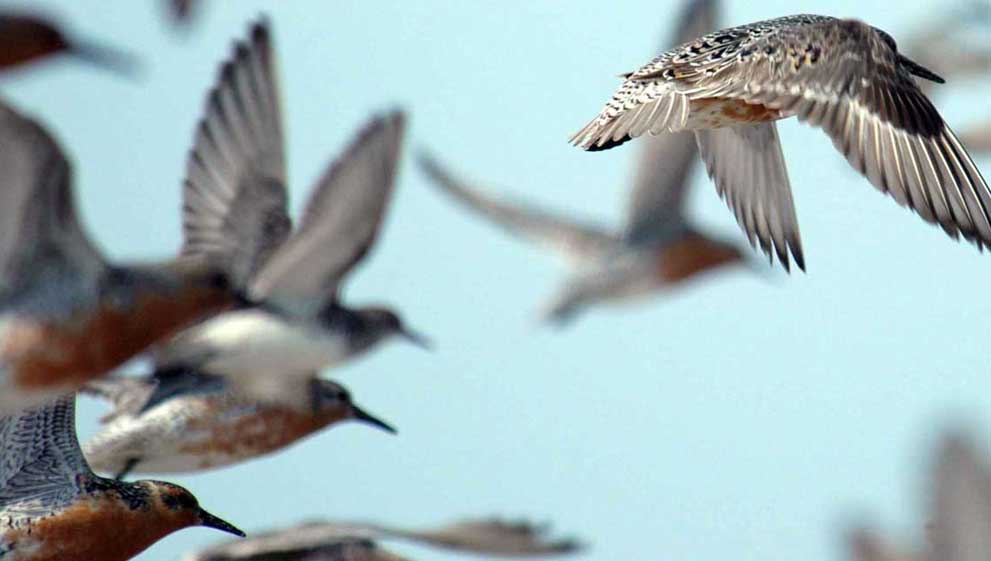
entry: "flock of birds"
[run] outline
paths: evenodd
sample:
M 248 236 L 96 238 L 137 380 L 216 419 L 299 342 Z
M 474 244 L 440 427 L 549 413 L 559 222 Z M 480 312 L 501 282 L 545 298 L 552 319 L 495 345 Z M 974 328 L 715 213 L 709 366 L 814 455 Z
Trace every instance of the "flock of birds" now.
M 283 126 L 270 25 L 263 18 L 235 45 L 208 96 L 187 162 L 182 194 L 183 247 L 176 257 L 154 264 L 111 263 L 100 253 L 75 215 L 70 166 L 63 149 L 42 124 L 0 100 L 0 485 L 0 560 L 128 560 L 174 531 L 197 524 L 244 537 L 238 528 L 203 509 L 188 490 L 161 481 L 123 481 L 131 473 L 186 473 L 225 467 L 280 450 L 317 431 L 349 418 L 392 433 L 392 426 L 360 408 L 342 385 L 318 377 L 321 370 L 346 362 L 391 338 L 430 346 L 390 308 L 352 308 L 339 297 L 345 277 L 370 252 L 389 203 L 402 150 L 406 116 L 400 109 L 371 117 L 316 183 L 297 227 L 288 216 Z M 576 147 L 591 151 L 610 149 L 646 135 L 624 228 L 611 232 L 473 188 L 425 153 L 420 165 L 441 191 L 503 228 L 559 251 L 579 268 L 547 310 L 549 319 L 564 322 L 589 305 L 661 291 L 714 268 L 753 263 L 747 249 L 702 231 L 685 214 L 686 176 L 700 159 L 752 245 L 785 267 L 806 265 L 775 121 L 793 116 L 822 130 L 872 185 L 955 238 L 962 237 L 981 248 L 991 243 L 991 191 L 967 150 L 988 150 L 978 134 L 957 138 L 916 80 L 943 83 L 939 74 L 899 51 L 893 37 L 861 21 L 809 15 L 791 16 L 716 31 L 716 0 L 690 0 L 677 26 L 674 47 L 628 75 L 601 112 L 571 138 Z M 309 523 L 216 546 L 190 556 L 189 560 L 399 560 L 376 543 L 397 538 L 478 554 L 517 556 L 561 554 L 579 549 L 576 540 L 547 540 L 533 524 L 478 519 L 421 531 L 351 523 Z M 939 452 L 933 479 L 930 545 L 924 553 L 902 556 L 873 533 L 861 529 L 851 535 L 851 555 L 860 560 L 986 561 L 991 558 L 991 468 L 964 436 L 953 435 Z M 0 15 L 0 68 L 16 67 L 63 51 L 120 70 L 131 65 L 125 54 L 68 39 L 44 21 L 21 15 Z M 98 434 L 80 448 L 75 429 L 76 392 L 103 397 L 113 405 Z M 141 353 L 151 357 L 152 372 L 139 378 L 113 372 Z M 991 53 L 980 53 L 970 72 L 988 71 Z

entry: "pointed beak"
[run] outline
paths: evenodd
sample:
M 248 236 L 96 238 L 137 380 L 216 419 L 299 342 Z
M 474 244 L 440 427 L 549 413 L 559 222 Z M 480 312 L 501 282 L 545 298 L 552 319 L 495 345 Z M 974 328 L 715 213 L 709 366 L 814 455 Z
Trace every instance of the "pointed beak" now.
M 397 430 L 389 424 L 363 410 L 356 405 L 352 405 L 352 418 L 358 421 L 368 424 L 391 434 L 397 434 Z
M 236 527 L 200 508 L 199 517 L 199 525 L 206 527 L 212 528 L 241 537 L 245 537 L 245 533 Z
M 140 65 L 136 57 L 130 53 L 96 43 L 73 41 L 70 46 L 69 52 L 79 59 L 94 65 L 133 79 L 138 77 Z
M 399 335 L 411 343 L 425 350 L 433 350 L 433 343 L 425 336 L 417 332 L 403 328 L 399 331 Z

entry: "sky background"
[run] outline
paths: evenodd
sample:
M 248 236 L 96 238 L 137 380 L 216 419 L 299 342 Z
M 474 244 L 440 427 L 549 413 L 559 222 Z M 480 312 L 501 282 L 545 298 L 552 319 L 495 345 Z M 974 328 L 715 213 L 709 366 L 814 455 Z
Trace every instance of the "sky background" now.
M 591 155 L 567 145 L 568 136 L 596 114 L 618 83 L 616 75 L 646 62 L 666 38 L 681 5 L 676 1 L 575 2 L 206 1 L 200 18 L 187 33 L 168 28 L 156 1 L 33 1 L 78 34 L 129 49 L 144 60 L 140 80 L 123 79 L 66 59 L 0 77 L 2 95 L 52 128 L 72 159 L 83 221 L 108 254 L 119 259 L 165 258 L 180 246 L 180 175 L 204 97 L 233 39 L 244 36 L 249 20 L 264 12 L 271 17 L 280 64 L 293 209 L 300 209 L 313 181 L 370 114 L 399 105 L 412 119 L 398 189 L 377 248 L 345 288 L 349 303 L 394 303 L 410 323 L 436 341 L 434 353 L 397 342 L 331 374 L 351 389 L 358 403 L 400 427 L 396 438 L 355 423 L 337 427 L 274 456 L 204 475 L 161 477 L 190 488 L 206 508 L 250 532 L 316 517 L 368 520 L 419 527 L 467 515 L 523 516 L 549 522 L 591 544 L 576 560 L 651 560 L 822 561 L 843 558 L 841 531 L 855 520 L 874 522 L 906 541 L 922 536 L 925 471 L 934 439 L 948 422 L 965 422 L 986 445 L 991 438 L 991 375 L 989 371 L 990 257 L 948 237 L 878 193 L 848 166 L 825 134 L 790 120 L 780 123 L 809 273 L 760 277 L 744 271 L 718 273 L 671 293 L 619 309 L 595 309 L 561 332 L 538 323 L 538 309 L 565 277 L 562 264 L 465 213 L 432 189 L 409 157 L 415 149 L 428 148 L 456 171 L 485 185 L 605 224 L 619 224 L 637 145 Z M 945 2 L 783 1 L 725 2 L 722 19 L 726 26 L 801 12 L 860 17 L 904 41 Z M 938 89 L 937 105 L 957 130 L 991 114 L 986 81 L 956 81 Z M 699 169 L 690 208 L 703 224 L 742 243 L 737 226 Z M 164 561 L 228 537 L 209 529 L 187 529 L 164 539 L 138 559 Z M 86 399 L 79 408 L 81 437 L 91 435 L 104 405 Z M 445 561 L 457 557 L 397 544 L 392 548 L 416 559 Z M 991 158 L 976 160 L 990 178 Z

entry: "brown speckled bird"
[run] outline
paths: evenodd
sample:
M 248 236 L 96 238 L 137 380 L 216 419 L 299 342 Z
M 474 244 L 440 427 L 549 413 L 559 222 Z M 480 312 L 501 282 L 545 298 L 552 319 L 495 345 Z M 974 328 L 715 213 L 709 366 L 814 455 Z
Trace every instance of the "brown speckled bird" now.
M 98 472 L 113 473 L 118 480 L 128 473 L 190 473 L 232 465 L 278 451 L 318 431 L 347 420 L 359 421 L 391 433 L 396 433 L 391 426 L 363 410 L 353 402 L 348 391 L 337 383 L 313 377 L 313 408 L 304 410 L 246 399 L 226 389 L 222 379 L 193 372 L 173 375 L 165 382 L 173 387 L 165 391 L 153 380 L 119 376 L 109 376 L 87 384 L 82 391 L 111 400 L 115 409 L 103 419 L 104 425 L 83 447 L 88 463 Z M 155 392 L 169 395 L 149 403 Z
M 962 236 L 981 247 L 991 244 L 991 191 L 963 146 L 913 80 L 913 76 L 942 83 L 942 78 L 899 53 L 893 37 L 861 21 L 814 15 L 798 15 L 763 21 L 710 33 L 664 53 L 629 75 L 599 115 L 572 137 L 573 144 L 590 151 L 609 149 L 641 135 L 694 130 L 706 168 L 752 242 L 758 242 L 765 253 L 787 263 L 789 250 L 800 267 L 804 268 L 799 232 L 791 192 L 774 121 L 792 116 L 824 130 L 854 168 L 902 205 L 908 205 L 926 221 L 939 224 L 951 237 Z
M 61 398 L 42 407 L 0 419 L 0 449 L 4 450 L 0 464 L 0 560 L 9 561 L 126 561 L 172 532 L 192 526 L 204 526 L 243 536 L 240 530 L 202 509 L 189 491 L 176 485 L 157 481 L 120 482 L 99 477 L 92 473 L 79 448 L 74 421 L 74 396 Z

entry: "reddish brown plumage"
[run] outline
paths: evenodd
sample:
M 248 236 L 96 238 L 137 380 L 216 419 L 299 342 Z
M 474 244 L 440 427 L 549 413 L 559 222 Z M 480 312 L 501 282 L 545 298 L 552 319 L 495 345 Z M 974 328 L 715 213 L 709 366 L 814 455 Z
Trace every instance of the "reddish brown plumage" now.
M 665 247 L 662 254 L 658 260 L 658 273 L 663 282 L 669 284 L 676 284 L 704 271 L 739 261 L 742 257 L 738 249 L 729 244 L 722 243 L 699 235 L 692 235 Z
M 136 305 L 124 309 L 105 302 L 92 313 L 68 322 L 39 323 L 15 319 L 4 336 L 0 354 L 0 361 L 12 367 L 14 384 L 24 388 L 49 388 L 57 386 L 76 386 L 119 366 L 149 346 L 208 314 L 219 311 L 231 304 L 229 291 L 202 285 L 187 285 L 184 289 L 171 293 L 146 293 L 136 297 Z
M 47 24 L 34 18 L 18 16 L 5 16 L 0 19 L 0 68 L 12 67 L 27 63 L 68 49 L 69 45 L 59 31 Z

